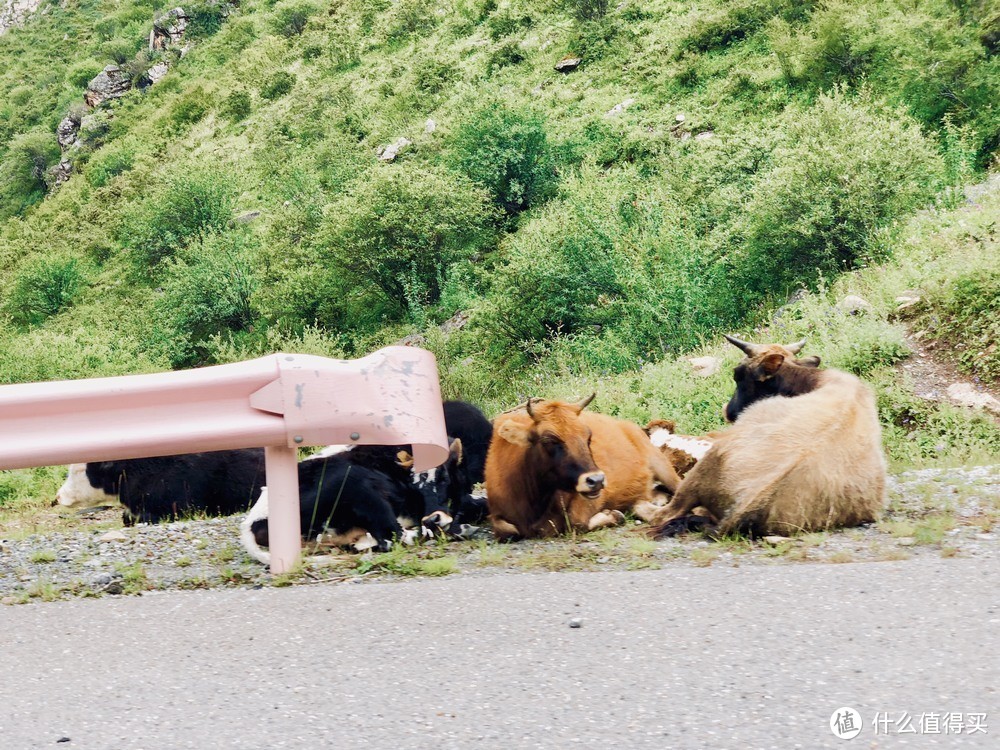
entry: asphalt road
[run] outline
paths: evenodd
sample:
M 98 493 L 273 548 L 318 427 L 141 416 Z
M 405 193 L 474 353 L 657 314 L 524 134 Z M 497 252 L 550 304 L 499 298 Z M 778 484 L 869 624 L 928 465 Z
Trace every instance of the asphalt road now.
M 283 589 L 195 591 L 0 607 L 0 746 L 5 750 L 54 747 L 119 750 L 270 748 L 704 748 L 1000 748 L 1000 565 L 994 557 L 832 565 L 810 564 L 574 574 L 504 574 L 402 582 L 303 586 Z M 845 705 L 858 709 L 864 728 L 853 740 L 837 739 L 830 729 L 830 715 Z M 970 714 L 986 714 L 987 733 L 969 733 Z M 928 717 L 953 715 L 950 734 Z M 904 711 L 912 718 L 913 734 L 899 730 Z M 890 716 L 875 734 L 875 712 Z M 956 714 L 966 726 L 954 734 Z

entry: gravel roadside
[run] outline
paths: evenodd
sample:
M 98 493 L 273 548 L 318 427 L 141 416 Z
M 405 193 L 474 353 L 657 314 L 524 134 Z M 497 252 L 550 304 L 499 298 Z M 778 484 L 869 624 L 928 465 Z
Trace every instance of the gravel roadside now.
M 207 519 L 122 529 L 118 508 L 95 512 L 76 530 L 31 534 L 0 541 L 0 603 L 9 604 L 83 596 L 139 594 L 143 591 L 298 584 L 322 581 L 361 581 L 376 578 L 423 575 L 494 575 L 526 570 L 629 570 L 679 566 L 726 566 L 784 564 L 799 562 L 835 563 L 898 560 L 925 556 L 975 558 L 996 557 L 1000 546 L 1000 465 L 911 471 L 890 478 L 890 510 L 878 525 L 786 539 L 710 541 L 696 535 L 652 544 L 628 526 L 579 537 L 498 545 L 487 539 L 470 542 L 431 543 L 384 556 L 343 552 L 331 555 L 329 565 L 312 566 L 292 575 L 275 577 L 244 553 L 238 541 L 239 517 Z

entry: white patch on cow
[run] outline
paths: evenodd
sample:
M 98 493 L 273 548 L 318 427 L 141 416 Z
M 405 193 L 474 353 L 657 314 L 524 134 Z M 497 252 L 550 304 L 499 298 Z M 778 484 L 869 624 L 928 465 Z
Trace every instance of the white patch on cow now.
M 660 448 L 666 447 L 685 452 L 699 461 L 712 446 L 712 441 L 700 438 L 675 434 L 661 427 L 653 430 L 649 437 L 655 447 Z
M 330 445 L 325 447 L 317 453 L 302 460 L 310 460 L 329 457 L 350 451 L 355 446 L 351 445 Z
M 106 505 L 117 505 L 119 501 L 119 496 L 106 494 L 102 489 L 93 487 L 88 480 L 86 473 L 86 464 L 80 463 L 69 465 L 66 479 L 58 491 L 55 499 L 60 505 L 82 509 Z
M 251 528 L 254 522 L 268 518 L 268 496 L 267 487 L 263 485 L 259 498 L 240 524 L 240 539 L 243 546 L 250 557 L 266 565 L 270 564 L 270 553 L 265 551 L 258 545 Z
M 377 540 L 370 534 L 366 533 L 364 536 L 353 544 L 354 549 L 359 552 L 363 552 L 367 550 L 376 548 L 378 544 Z
M 415 527 L 417 525 L 414 520 L 407 516 L 397 516 L 397 521 L 402 528 L 407 529 Z
M 240 523 L 240 540 L 248 555 L 262 564 L 269 565 L 271 561 L 270 552 L 265 550 L 258 545 L 252 531 L 252 526 L 255 521 L 268 519 L 268 496 L 267 487 L 263 486 L 258 499 L 247 515 Z M 360 536 L 366 534 L 363 529 L 353 529 L 343 535 L 320 535 L 317 541 L 327 544 L 334 544 L 339 545 L 353 543 Z M 335 561 L 335 557 L 328 555 L 304 557 L 304 562 L 319 565 L 329 564 Z
M 418 488 L 422 488 L 436 481 L 437 467 L 423 472 L 413 471 L 413 481 Z

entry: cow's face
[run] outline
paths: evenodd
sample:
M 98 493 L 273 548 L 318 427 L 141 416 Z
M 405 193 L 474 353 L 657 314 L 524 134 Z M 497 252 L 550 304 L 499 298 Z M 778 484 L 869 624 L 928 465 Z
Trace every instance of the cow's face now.
M 118 496 L 108 494 L 101 488 L 94 487 L 89 481 L 86 471 L 86 464 L 70 464 L 66 479 L 56 494 L 55 503 L 68 507 L 73 507 L 82 509 L 107 505 L 116 505 L 120 502 Z
M 450 442 L 448 459 L 439 466 L 420 472 L 412 470 L 413 458 L 407 451 L 401 451 L 396 458 L 401 465 L 411 469 L 413 484 L 422 495 L 425 513 L 422 519 L 422 524 L 430 528 L 448 529 L 453 520 L 451 511 L 452 497 L 457 495 L 464 471 L 464 455 L 461 440 L 456 438 Z
M 757 401 L 774 396 L 792 396 L 807 393 L 815 387 L 815 369 L 820 363 L 820 357 L 794 358 L 804 345 L 804 341 L 787 346 L 750 344 L 726 335 L 729 341 L 744 351 L 747 356 L 734 369 L 735 392 L 723 411 L 725 419 L 733 423 L 745 409 Z
M 530 400 L 525 408 L 530 420 L 510 419 L 499 426 L 498 433 L 501 438 L 510 443 L 524 447 L 527 451 L 530 470 L 538 475 L 546 485 L 554 489 L 578 493 L 591 500 L 598 500 L 604 488 L 605 475 L 595 464 L 591 451 L 591 430 L 579 418 L 580 413 L 593 398 L 574 404 L 556 401 Z

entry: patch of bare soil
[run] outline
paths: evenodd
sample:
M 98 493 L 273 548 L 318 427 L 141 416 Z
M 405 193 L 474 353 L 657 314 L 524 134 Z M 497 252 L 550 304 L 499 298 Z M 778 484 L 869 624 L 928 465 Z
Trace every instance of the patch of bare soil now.
M 967 406 L 949 397 L 948 387 L 957 384 L 969 384 L 975 392 L 990 396 L 1000 402 L 1000 388 L 982 383 L 978 378 L 963 373 L 947 358 L 946 353 L 919 331 L 915 332 L 909 328 L 905 340 L 913 352 L 912 356 L 897 364 L 897 370 L 904 372 L 911 380 L 915 393 L 918 397 L 937 402 L 945 402 Z M 984 410 L 982 411 L 1000 422 L 1000 413 Z

